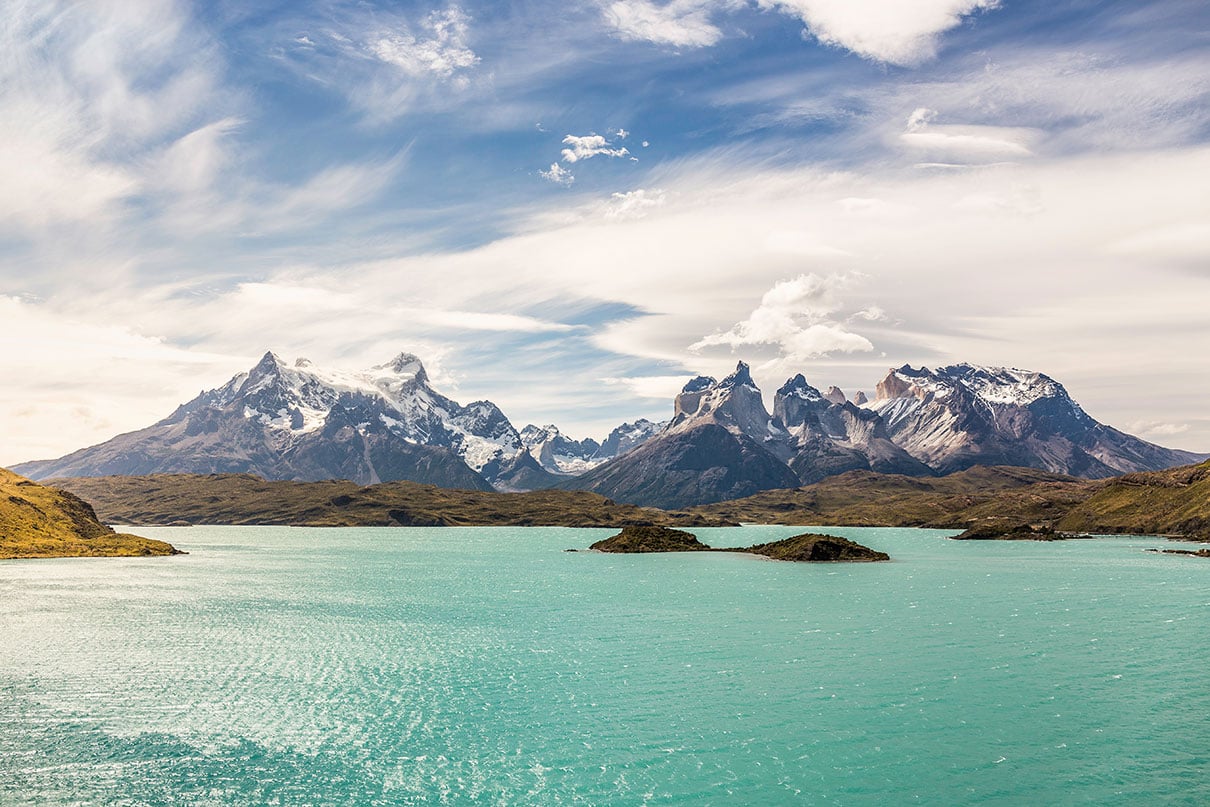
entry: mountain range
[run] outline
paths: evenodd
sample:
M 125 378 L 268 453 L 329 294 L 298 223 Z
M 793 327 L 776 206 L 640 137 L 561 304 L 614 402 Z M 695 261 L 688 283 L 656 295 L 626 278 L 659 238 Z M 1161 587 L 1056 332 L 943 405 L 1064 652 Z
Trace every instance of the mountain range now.
M 1085 413 L 1060 384 L 1044 374 L 1006 368 L 985 368 L 963 363 L 934 370 L 905 366 L 892 370 L 877 386 L 876 399 L 856 404 L 834 387 L 823 394 L 798 374 L 778 389 L 770 415 L 746 365 L 741 361 L 734 373 L 721 381 L 706 377 L 694 378 L 676 398 L 674 417 L 667 428 L 637 449 L 562 485 L 597 492 L 618 500 L 663 507 L 683 507 L 738 498 L 762 490 L 793 487 L 856 469 L 918 477 L 946 474 L 980 465 L 1011 465 L 1088 478 L 1103 478 L 1134 471 L 1155 470 L 1196 462 L 1206 455 L 1164 448 L 1100 424 Z
M 770 413 L 745 363 L 723 380 L 702 376 L 690 380 L 676 397 L 670 421 L 639 420 L 616 427 L 603 441 L 570 439 L 554 425 L 516 427 L 494 403 L 482 399 L 463 406 L 433 389 L 421 360 L 408 352 L 361 372 L 327 371 L 302 358 L 289 366 L 270 351 L 251 369 L 196 397 L 156 424 L 56 459 L 24 463 L 13 468 L 30 479 L 169 473 L 250 473 L 269 480 L 345 479 L 362 485 L 401 480 L 469 490 L 519 491 L 558 487 L 593 491 L 626 503 L 677 508 L 737 498 L 770 489 L 795 487 L 854 470 L 925 477 L 982 465 L 1014 465 L 1093 479 L 1194 463 L 1206 456 L 1165 448 L 1105 426 L 1086 414 L 1060 384 L 1042 373 L 960 364 L 934 370 L 899 367 L 879 382 L 873 402 L 860 393 L 851 401 L 835 386 L 822 393 L 799 373 L 777 390 Z

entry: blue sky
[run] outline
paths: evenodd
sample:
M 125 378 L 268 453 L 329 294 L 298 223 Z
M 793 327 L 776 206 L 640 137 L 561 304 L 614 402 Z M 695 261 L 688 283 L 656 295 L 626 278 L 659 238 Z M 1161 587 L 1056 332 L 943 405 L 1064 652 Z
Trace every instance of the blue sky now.
M 1165 444 L 1210 451 L 1209 395 L 1210 211 L 1210 10 L 1200 2 L 1013 2 L 1009 0 L 606 0 L 580 3 L 4 2 L 0 50 L 0 304 L 3 318 L 0 463 L 55 455 L 149 423 L 254 362 L 265 349 L 337 366 L 366 367 L 407 349 L 424 357 L 439 387 L 457 400 L 494 399 L 517 424 L 554 421 L 575 436 L 600 436 L 622 419 L 667 417 L 671 394 L 693 373 L 722 374 L 744 357 L 767 392 L 800 370 L 815 384 L 870 391 L 889 365 L 967 361 L 1038 369 L 1060 379 L 1096 418 Z

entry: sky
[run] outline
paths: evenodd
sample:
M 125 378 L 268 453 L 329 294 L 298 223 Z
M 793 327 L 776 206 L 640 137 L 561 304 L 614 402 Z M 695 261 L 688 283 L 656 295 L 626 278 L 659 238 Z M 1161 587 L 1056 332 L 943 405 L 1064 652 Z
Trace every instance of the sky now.
M 621 421 L 670 416 L 672 395 L 693 374 L 725 375 L 743 358 L 767 396 L 797 371 L 814 384 L 870 393 L 890 366 L 970 363 L 1040 370 L 1059 380 L 1094 418 L 1168 446 L 1210 452 L 1210 6 L 1200 0 L 617 0 L 430 3 L 403 2 L 0 0 L 0 464 L 52 457 L 155 422 L 183 402 L 251 367 L 266 350 L 346 370 L 376 365 L 405 350 L 423 357 L 436 388 L 457 400 L 493 399 L 517 425 L 555 423 L 571 436 L 600 438 Z

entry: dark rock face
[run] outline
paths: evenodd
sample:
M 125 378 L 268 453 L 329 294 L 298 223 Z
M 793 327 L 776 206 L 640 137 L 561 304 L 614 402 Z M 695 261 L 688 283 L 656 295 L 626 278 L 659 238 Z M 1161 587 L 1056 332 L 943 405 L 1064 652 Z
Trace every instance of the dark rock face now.
M 736 435 L 719 425 L 706 423 L 688 430 L 666 433 L 626 454 L 560 486 L 572 489 L 592 490 L 615 500 L 634 504 L 672 509 L 742 497 L 762 490 L 797 486 L 798 478 L 783 462 L 749 438 Z
M 541 465 L 527 450 L 510 459 L 505 460 L 488 469 L 496 489 L 503 492 L 519 492 L 555 488 L 566 476 L 557 475 Z
M 755 545 L 743 551 L 768 557 L 778 560 L 802 562 L 869 562 L 890 560 L 889 555 L 841 537 L 807 533 L 771 543 Z
M 589 549 L 610 553 L 645 553 L 695 551 L 709 551 L 709 547 L 703 544 L 692 534 L 676 529 L 660 526 L 625 526 L 619 534 L 592 544 Z

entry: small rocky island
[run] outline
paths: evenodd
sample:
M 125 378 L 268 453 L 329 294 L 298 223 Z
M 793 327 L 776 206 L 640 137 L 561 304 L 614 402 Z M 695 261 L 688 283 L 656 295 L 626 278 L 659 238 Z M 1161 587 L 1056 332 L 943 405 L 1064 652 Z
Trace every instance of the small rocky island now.
M 1025 524 L 990 523 L 973 526 L 957 536 L 952 536 L 952 540 L 1025 541 L 1057 541 L 1092 537 L 1086 534 L 1062 532 L 1057 531 L 1050 527 Z
M 865 562 L 890 560 L 889 555 L 840 537 L 817 534 L 804 534 L 774 542 L 760 544 L 745 548 L 712 548 L 702 543 L 693 535 L 685 531 L 659 526 L 627 526 L 618 534 L 592 544 L 590 549 L 608 553 L 637 553 L 707 551 L 754 554 L 777 560 L 804 562 Z
M 592 544 L 589 549 L 609 553 L 643 553 L 697 551 L 710 551 L 712 548 L 700 542 L 693 534 L 677 529 L 661 526 L 651 525 L 647 526 L 625 526 L 620 533 Z
M 889 555 L 844 538 L 828 535 L 807 533 L 779 541 L 751 546 L 743 551 L 779 560 L 803 562 L 869 562 L 890 560 Z
M 1205 558 L 1210 558 L 1210 548 L 1203 548 L 1198 550 L 1158 549 L 1149 549 L 1145 551 L 1159 553 L 1191 556 Z

